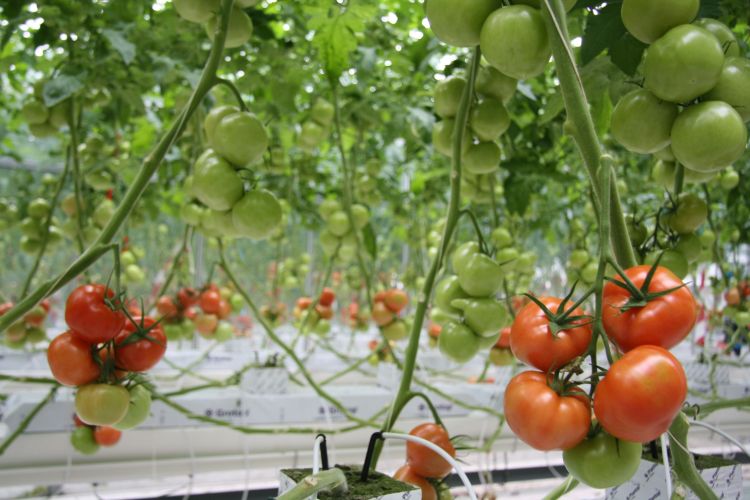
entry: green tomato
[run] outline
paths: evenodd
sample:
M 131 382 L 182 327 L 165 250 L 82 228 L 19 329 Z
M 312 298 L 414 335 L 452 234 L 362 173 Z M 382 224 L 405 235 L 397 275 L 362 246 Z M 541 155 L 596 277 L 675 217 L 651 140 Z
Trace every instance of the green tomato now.
M 75 450 L 84 455 L 91 455 L 96 453 L 100 447 L 94 437 L 94 432 L 93 428 L 86 426 L 82 426 L 74 429 L 70 437 L 71 444 Z
M 581 249 L 577 249 L 570 253 L 569 263 L 572 268 L 576 269 L 580 269 L 588 263 L 591 257 L 588 251 Z
M 206 116 L 204 120 L 203 127 L 209 144 L 213 144 L 214 140 L 214 133 L 217 126 L 222 120 L 224 118 L 228 116 L 239 112 L 239 108 L 232 106 L 219 106 L 213 108 Z
M 35 344 L 47 340 L 46 333 L 42 328 L 38 327 L 31 327 L 26 330 L 26 335 L 25 340 L 31 344 Z
M 152 399 L 150 391 L 142 385 L 136 385 L 129 390 L 129 403 L 127 411 L 124 417 L 112 426 L 119 430 L 128 430 L 136 427 L 145 421 L 149 417 Z
M 672 29 L 647 49 L 643 62 L 644 82 L 645 87 L 661 99 L 676 103 L 686 103 L 693 100 L 709 91 L 718 83 L 724 61 L 724 54 L 718 41 L 710 32 L 697 26 L 685 24 Z
M 213 16 L 221 12 L 221 4 L 220 0 L 174 0 L 173 5 L 179 16 L 188 21 L 198 23 L 202 23 L 207 21 Z
M 727 167 L 721 174 L 719 179 L 721 187 L 726 191 L 730 191 L 735 188 L 739 184 L 740 178 L 739 173 L 731 167 Z
M 641 222 L 637 222 L 632 215 L 626 215 L 626 222 L 628 231 L 632 244 L 636 246 L 640 246 L 646 239 L 648 235 L 647 227 Z
M 516 269 L 521 273 L 531 274 L 534 270 L 534 265 L 537 259 L 537 255 L 532 251 L 528 251 L 522 253 L 517 260 L 516 265 Z
M 436 285 L 434 298 L 433 302 L 435 307 L 452 314 L 458 314 L 460 311 L 452 306 L 452 302 L 457 299 L 468 298 L 468 294 L 461 289 L 459 282 L 458 277 L 454 275 L 447 275 Z
M 455 272 L 457 273 L 465 269 L 465 267 L 471 257 L 479 252 L 479 244 L 474 241 L 470 241 L 459 246 L 454 252 L 452 256 L 452 264 Z
M 24 104 L 21 111 L 22 116 L 27 123 L 33 125 L 41 125 L 48 121 L 49 111 L 43 103 L 35 99 Z
M 340 244 L 340 239 L 329 231 L 325 230 L 321 232 L 319 237 L 321 246 L 325 255 L 329 257 L 333 256 Z
M 29 238 L 36 239 L 41 239 L 43 231 L 42 224 L 38 219 L 27 217 L 22 220 L 19 226 L 22 234 L 23 235 Z
M 659 265 L 668 269 L 681 279 L 685 278 L 689 270 L 689 263 L 686 257 L 678 251 L 674 250 L 668 250 L 664 251 Z M 653 265 L 659 255 L 658 251 L 650 254 L 646 258 L 645 263 L 649 265 Z
M 542 15 L 539 10 L 525 5 L 513 5 L 496 10 L 488 17 L 481 30 L 480 43 L 483 54 L 490 64 L 504 74 L 516 79 L 525 79 L 535 77 L 543 72 L 550 58 L 551 54 L 549 39 Z
M 364 228 L 368 224 L 370 217 L 369 210 L 364 205 L 358 204 L 353 204 L 351 208 L 354 224 L 355 229 L 360 230 Z
M 703 248 L 709 248 L 713 245 L 716 240 L 716 236 L 714 232 L 710 229 L 705 229 L 699 237 Z
M 695 21 L 694 24 L 707 30 L 713 34 L 719 41 L 723 49 L 726 56 L 735 57 L 740 55 L 740 48 L 737 39 L 731 29 L 724 24 L 717 20 L 709 18 L 702 18 Z
M 214 339 L 219 342 L 225 342 L 232 339 L 234 336 L 234 329 L 232 325 L 228 322 L 224 321 L 220 321 L 216 328 L 214 335 Z
M 496 141 L 509 128 L 511 121 L 510 117 L 502 101 L 492 98 L 486 98 L 472 109 L 470 117 L 470 127 L 478 139 L 482 141 Z
M 183 221 L 187 224 L 193 226 L 199 225 L 202 219 L 204 210 L 202 207 L 195 203 L 187 203 L 181 206 L 180 212 L 180 216 Z
M 434 322 L 443 325 L 449 322 L 460 322 L 461 319 L 459 315 L 442 309 L 438 307 L 433 307 L 430 312 L 430 319 Z
M 480 350 L 485 350 L 490 349 L 495 346 L 500 337 L 500 331 L 496 331 L 495 334 L 487 337 L 483 337 L 477 336 L 478 343 Z
M 584 266 L 580 273 L 581 278 L 584 282 L 589 284 L 595 282 L 598 271 L 598 262 L 592 261 Z
M 143 270 L 138 266 L 133 264 L 125 267 L 124 277 L 128 282 L 133 283 L 141 283 L 145 278 L 145 274 Z
M 739 113 L 727 103 L 720 101 L 709 101 L 690 106 L 676 118 L 672 131 L 672 148 L 676 157 L 685 167 L 700 172 L 712 172 L 729 166 L 741 157 L 744 152 L 748 137 L 746 127 Z
M 451 302 L 451 306 L 462 311 L 465 323 L 475 334 L 481 337 L 494 337 L 508 320 L 508 316 L 504 306 L 493 298 L 471 299 L 456 299 Z
M 76 198 L 74 193 L 70 193 L 64 197 L 61 202 L 61 208 L 64 213 L 70 217 L 76 216 L 77 212 L 77 207 Z
M 48 123 L 43 123 L 41 124 L 29 124 L 28 126 L 29 130 L 34 137 L 41 138 L 45 138 L 53 136 L 57 131 L 57 129 Z
M 678 199 L 676 211 L 668 217 L 667 221 L 670 227 L 676 232 L 680 234 L 686 234 L 695 232 L 707 219 L 708 215 L 708 208 L 705 201 L 697 195 L 692 193 L 682 193 Z
M 492 347 L 490 351 L 489 358 L 490 362 L 495 366 L 507 366 L 512 365 L 515 359 L 511 350 L 507 349 L 496 348 Z
M 458 47 L 474 47 L 480 43 L 480 32 L 489 15 L 503 5 L 499 0 L 473 0 L 469 2 L 465 0 L 427 0 L 425 8 L 427 18 L 436 37 L 447 44 Z
M 253 23 L 247 14 L 240 7 L 233 6 L 230 16 L 228 28 L 225 43 L 225 48 L 234 48 L 245 44 L 250 38 L 253 32 Z M 214 15 L 208 19 L 205 25 L 207 35 L 212 40 L 218 26 L 219 16 Z
M 509 230 L 503 227 L 496 227 L 490 235 L 490 239 L 494 246 L 500 249 L 508 247 L 513 244 L 514 240 Z M 501 260 L 495 259 L 499 262 Z
M 331 124 L 335 114 L 335 107 L 329 102 L 319 97 L 315 102 L 310 111 L 310 118 L 322 126 L 327 127 Z
M 475 91 L 486 98 L 493 98 L 500 101 L 504 104 L 508 103 L 514 94 L 517 86 L 517 80 L 507 76 L 491 66 L 481 66 L 477 73 L 475 84 Z
M 324 319 L 320 319 L 315 325 L 312 332 L 320 336 L 325 336 L 330 332 L 331 328 L 331 324 L 329 320 Z
M 480 143 L 470 145 L 464 156 L 463 165 L 467 172 L 479 175 L 492 173 L 498 170 L 501 157 L 501 148 L 494 142 L 478 142 Z
M 593 488 L 605 489 L 614 487 L 624 483 L 633 477 L 640 465 L 642 449 L 642 444 L 620 440 L 604 432 L 600 433 L 591 438 L 586 439 L 573 448 L 563 451 L 563 458 L 564 464 L 572 476 L 584 484 Z
M 637 39 L 647 44 L 653 43 L 674 27 L 689 23 L 697 16 L 700 5 L 700 0 L 661 0 L 657 1 L 645 0 L 624 0 L 622 4 L 621 15 L 623 22 L 628 31 Z
M 451 118 L 434 123 L 432 134 L 433 147 L 440 153 L 450 158 L 453 156 L 453 151 L 454 141 L 453 137 L 455 126 L 455 120 Z M 462 152 L 466 152 L 472 143 L 468 133 L 464 133 L 462 139 Z
M 209 149 L 199 157 L 195 165 L 193 179 L 193 191 L 196 198 L 209 208 L 220 211 L 230 210 L 243 196 L 244 191 L 242 179 L 238 175 L 234 168 L 225 160 L 217 155 L 214 151 Z
M 299 134 L 299 139 L 300 147 L 308 151 L 313 150 L 325 140 L 327 133 L 326 129 L 314 121 L 311 120 L 304 123 Z
M 331 199 L 325 199 L 319 204 L 318 211 L 324 221 L 328 221 L 328 220 L 333 213 L 343 210 L 341 203 L 337 200 Z
M 678 108 L 676 104 L 662 101 L 646 89 L 637 89 L 622 97 L 612 112 L 611 131 L 615 140 L 631 152 L 642 153 L 654 153 L 663 149 L 669 145 L 672 126 L 678 114 Z
M 280 226 L 282 219 L 282 208 L 277 198 L 270 191 L 259 189 L 248 192 L 241 200 L 236 203 L 232 210 L 232 219 L 236 230 L 239 234 L 255 240 L 261 240 L 269 237 L 276 228 Z
M 26 236 L 22 236 L 20 243 L 20 247 L 23 252 L 31 254 L 38 253 L 42 245 L 42 241 L 34 238 L 30 238 Z
M 205 209 L 202 213 L 200 228 L 207 234 L 217 237 L 236 237 L 243 236 L 235 226 L 233 214 L 233 211 L 219 211 L 211 209 Z
M 181 339 L 182 335 L 182 328 L 180 324 L 163 323 L 163 330 L 166 336 L 168 341 L 177 341 Z
M 269 141 L 268 135 L 263 124 L 254 114 L 247 112 L 239 112 L 223 117 L 216 126 L 213 135 L 212 145 L 215 151 L 234 165 L 241 167 L 255 162 L 260 159 L 268 147 Z
M 438 340 L 438 346 L 441 352 L 447 357 L 459 363 L 464 363 L 472 359 L 479 352 L 479 337 L 472 332 L 467 326 L 452 322 L 447 322 L 443 327 Z
M 746 311 L 738 311 L 734 317 L 734 321 L 741 327 L 746 327 L 750 326 L 750 312 Z
M 706 94 L 705 99 L 723 101 L 732 106 L 740 115 L 745 122 L 750 121 L 750 60 L 742 57 L 727 57 L 716 85 Z
M 51 207 L 49 203 L 46 199 L 40 198 L 36 198 L 30 202 L 27 208 L 27 212 L 29 216 L 37 220 L 46 218 L 50 214 Z
M 695 263 L 699 258 L 702 251 L 702 244 L 699 236 L 694 233 L 688 233 L 680 236 L 678 241 L 674 248 L 674 250 L 682 254 L 689 263 Z
M 130 397 L 128 390 L 121 386 L 106 384 L 91 384 L 79 387 L 75 397 L 75 406 L 76 412 L 80 419 L 89 425 L 106 425 L 111 426 L 122 420 L 128 412 Z
M 381 329 L 381 332 L 386 340 L 391 341 L 396 341 L 401 340 L 409 336 L 409 331 L 408 326 L 403 320 L 397 319 Z
M 507 247 L 499 250 L 496 254 L 495 259 L 501 267 L 504 273 L 510 272 L 516 269 L 517 265 L 519 264 L 519 260 L 521 256 L 520 252 L 514 247 Z
M 136 258 L 134 254 L 130 250 L 126 250 L 120 253 L 120 262 L 121 266 L 126 267 L 136 263 Z
M 341 210 L 335 212 L 328 218 L 327 223 L 328 230 L 335 236 L 341 237 L 349 233 L 351 226 L 349 218 L 345 211 Z
M 89 186 L 98 191 L 106 191 L 114 187 L 112 176 L 107 170 L 98 170 L 85 175 L 84 180 Z
M 53 127 L 57 129 L 61 128 L 67 125 L 69 112 L 70 112 L 71 101 L 68 98 L 49 109 L 49 118 L 48 123 Z
M 456 76 L 452 76 L 436 83 L 434 91 L 434 111 L 442 118 L 453 118 L 457 114 L 460 102 L 467 82 L 464 78 Z
M 238 293 L 233 293 L 230 298 L 230 303 L 232 307 L 233 311 L 238 312 L 243 309 L 245 305 L 245 301 L 242 295 Z
M 116 207 L 113 201 L 105 197 L 96 208 L 93 214 L 92 219 L 94 223 L 97 227 L 102 228 L 106 226 L 109 222 L 115 213 Z
M 491 258 L 485 254 L 475 253 L 469 257 L 461 268 L 456 270 L 460 286 L 468 294 L 473 297 L 486 297 L 495 293 L 500 287 L 502 283 L 503 271 L 501 267 Z
M 676 160 L 672 151 L 671 146 L 667 146 L 661 150 L 653 153 L 654 157 L 660 160 L 669 162 L 673 162 Z

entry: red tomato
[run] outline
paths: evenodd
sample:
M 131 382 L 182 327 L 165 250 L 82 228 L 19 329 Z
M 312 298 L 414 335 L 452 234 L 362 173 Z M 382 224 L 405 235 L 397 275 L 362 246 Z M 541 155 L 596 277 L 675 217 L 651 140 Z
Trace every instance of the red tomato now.
M 167 338 L 160 324 L 155 326 L 155 320 L 150 317 L 141 318 L 136 316 L 134 319 L 138 326 L 129 321 L 125 327 L 117 336 L 115 340 L 115 362 L 117 367 L 134 372 L 144 372 L 156 365 L 162 359 L 167 347 Z
M 334 291 L 330 288 L 327 287 L 323 289 L 318 302 L 321 306 L 328 307 L 332 305 L 334 301 L 336 296 Z
M 563 396 L 550 387 L 546 373 L 534 371 L 525 371 L 513 377 L 506 388 L 504 399 L 504 410 L 507 422 L 512 431 L 523 441 L 534 448 L 544 451 L 569 449 L 580 443 L 586 436 L 589 430 L 591 421 L 589 402 L 584 393 L 577 388 L 571 390 L 581 395 Z M 570 388 L 565 392 L 571 392 Z
M 687 385 L 685 373 L 681 364 L 669 351 L 657 346 L 643 345 L 630 351 L 612 365 L 607 374 L 599 383 L 594 394 L 594 412 L 601 426 L 611 434 L 620 439 L 636 442 L 647 442 L 655 439 L 668 430 L 674 418 L 680 410 L 687 394 Z
M 190 307 L 184 311 L 184 317 L 190 320 L 195 320 L 196 316 L 197 317 L 198 313 L 197 309 L 194 307 Z
M 605 285 L 603 292 L 603 325 L 608 337 L 625 352 L 642 345 L 655 345 L 668 349 L 678 344 L 690 333 L 696 321 L 698 310 L 697 304 L 688 288 L 684 286 L 682 281 L 666 268 L 658 267 L 649 286 L 649 293 L 660 292 L 677 287 L 681 287 L 668 294 L 651 300 L 641 307 L 623 308 L 632 297 L 628 291 L 610 282 Z M 641 265 L 626 270 L 626 274 L 636 287 L 641 288 L 651 266 Z
M 334 314 L 333 309 L 329 306 L 324 306 L 319 304 L 315 308 L 316 311 L 321 318 L 324 319 L 328 320 L 332 318 Z
M 510 348 L 511 327 L 506 327 L 501 329 L 500 336 L 495 344 L 495 348 L 506 349 Z
M 45 309 L 40 305 L 38 305 L 25 315 L 23 319 L 26 324 L 37 327 L 41 327 L 46 319 L 47 313 Z
M 397 314 L 408 304 L 408 297 L 406 293 L 402 290 L 398 289 L 391 289 L 387 291 L 384 299 L 384 303 L 389 310 Z
M 550 328 L 550 322 L 543 311 L 535 302 L 531 301 L 523 307 L 516 317 L 511 328 L 510 347 L 514 355 L 520 360 L 542 371 L 546 372 L 560 368 L 586 352 L 591 341 L 592 330 L 589 319 L 582 319 L 572 322 L 576 326 L 559 331 L 555 337 Z M 557 313 L 562 299 L 551 297 L 542 297 L 538 299 L 553 313 Z M 569 316 L 581 316 L 585 313 L 577 307 Z
M 376 293 L 373 298 L 373 302 L 377 303 L 382 302 L 384 302 L 387 294 L 387 291 L 383 290 Z
M 218 318 L 216 315 L 208 314 L 200 314 L 195 316 L 194 323 L 197 331 L 202 335 L 210 335 L 215 331 L 218 324 Z
M 178 314 L 178 310 L 177 306 L 174 301 L 171 297 L 165 295 L 159 298 L 156 304 L 156 309 L 160 316 L 167 319 L 171 319 L 175 318 Z
M 312 303 L 312 299 L 308 297 L 301 297 L 297 300 L 296 305 L 299 309 L 304 310 L 308 309 Z
M 222 298 L 219 303 L 218 318 L 223 319 L 228 318 L 232 312 L 232 308 L 231 304 L 227 301 Z
M 727 305 L 732 306 L 739 305 L 740 301 L 740 293 L 738 287 L 734 287 L 730 289 L 725 293 L 725 298 Z
M 178 291 L 178 299 L 184 309 L 189 308 L 197 303 L 200 297 L 200 293 L 193 288 L 189 287 L 184 287 Z
M 97 443 L 102 446 L 112 446 L 116 444 L 120 440 L 122 432 L 119 430 L 112 427 L 106 426 L 100 426 L 95 428 L 94 433 L 94 438 Z
M 95 361 L 91 349 L 91 345 L 69 331 L 57 336 L 51 341 L 47 350 L 47 360 L 53 376 L 59 383 L 69 386 L 85 385 L 94 382 L 100 375 L 100 367 Z
M 202 310 L 207 314 L 219 314 L 220 308 L 221 295 L 218 291 L 212 290 L 206 290 L 200 295 L 199 304 Z
M 452 470 L 452 466 L 443 458 L 435 452 L 423 445 L 409 441 L 406 443 L 406 450 L 407 462 L 411 469 L 417 474 L 425 478 L 430 478 L 441 479 L 447 476 Z M 417 426 L 411 430 L 409 434 L 426 440 L 435 444 L 447 452 L 450 456 L 455 457 L 456 451 L 445 428 L 435 423 L 425 423 Z
M 378 340 L 374 339 L 370 341 L 369 340 L 368 346 L 371 351 L 375 351 L 378 346 L 380 343 Z
M 73 419 L 75 427 L 83 427 L 88 425 L 80 419 L 77 414 L 73 414 Z
M 80 285 L 67 298 L 65 310 L 65 320 L 70 329 L 83 340 L 92 344 L 103 343 L 113 338 L 125 325 L 126 317 L 122 311 L 113 311 L 105 302 L 105 295 L 110 298 L 114 298 L 114 292 L 99 284 Z
M 431 338 L 437 339 L 439 336 L 442 330 L 442 326 L 436 323 L 431 323 L 428 330 L 428 333 Z
M 422 492 L 421 496 L 422 500 L 436 500 L 438 499 L 436 491 L 433 485 L 425 478 L 417 474 L 409 464 L 405 464 L 394 473 L 393 478 L 399 481 L 419 487 Z
M 376 301 L 373 306 L 371 312 L 373 320 L 379 327 L 385 326 L 393 322 L 395 318 L 395 314 L 388 309 L 383 302 Z

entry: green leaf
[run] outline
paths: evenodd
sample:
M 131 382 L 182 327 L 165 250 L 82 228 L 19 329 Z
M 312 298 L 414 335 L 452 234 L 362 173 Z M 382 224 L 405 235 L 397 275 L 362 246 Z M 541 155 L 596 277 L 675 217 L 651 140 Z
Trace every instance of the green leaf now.
M 77 77 L 62 74 L 46 82 L 43 91 L 44 106 L 51 107 L 67 99 L 83 88 L 83 84 Z
M 129 65 L 135 57 L 135 47 L 131 42 L 126 39 L 121 31 L 110 29 L 103 29 L 102 34 L 109 42 L 115 50 L 119 53 L 126 65 Z
M 366 250 L 373 260 L 377 260 L 377 241 L 375 233 L 372 226 L 369 222 L 362 230 L 363 238 L 363 243 Z
M 609 48 L 610 58 L 615 65 L 628 75 L 633 76 L 636 72 L 641 60 L 647 45 L 641 42 L 628 33 L 625 33 L 620 39 L 615 41 Z
M 591 61 L 598 55 L 608 48 L 616 41 L 626 34 L 626 30 L 621 18 L 620 12 L 621 8 L 621 2 L 613 2 L 608 4 L 595 15 L 591 12 L 587 17 L 587 21 L 583 36 L 581 51 L 582 64 L 584 65 Z
M 512 213 L 523 215 L 526 211 L 530 203 L 531 193 L 529 187 L 522 177 L 511 175 L 505 179 L 504 186 L 504 194 L 506 201 L 508 210 Z

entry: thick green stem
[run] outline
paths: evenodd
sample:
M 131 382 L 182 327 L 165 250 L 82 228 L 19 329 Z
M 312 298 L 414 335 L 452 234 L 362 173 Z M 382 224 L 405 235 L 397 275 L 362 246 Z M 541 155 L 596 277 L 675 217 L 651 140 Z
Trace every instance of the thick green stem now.
M 476 76 L 481 56 L 479 48 L 477 48 L 470 63 L 467 84 L 461 99 L 455 123 L 451 176 L 451 191 L 446 223 L 440 246 L 426 278 L 423 288 L 418 298 L 418 302 L 403 362 L 403 371 L 400 385 L 391 407 L 389 414 L 382 428 L 386 432 L 392 430 L 404 406 L 411 391 L 411 387 L 424 319 L 437 275 L 442 266 L 444 260 L 459 217 L 461 174 L 462 145 L 468 119 Z M 376 447 L 372 462 L 372 469 L 375 470 L 382 444 Z
M 570 475 L 563 482 L 548 494 L 544 498 L 544 500 L 556 500 L 560 498 L 577 487 L 581 483 Z
M 583 85 L 570 44 L 565 21 L 565 11 L 561 0 L 544 0 L 542 12 L 548 31 L 561 91 L 567 112 L 566 128 L 572 135 L 579 149 L 593 189 L 593 204 L 597 213 L 601 213 L 602 194 L 597 180 L 601 162 L 602 151 L 596 132 Z M 614 252 L 622 266 L 630 267 L 636 264 L 621 208 L 616 199 L 610 208 L 612 221 L 611 225 L 618 229 L 612 233 Z M 612 175 L 613 183 L 616 177 Z
M 676 163 L 675 176 L 673 191 L 673 195 L 676 200 L 679 197 L 683 189 L 684 184 L 685 172 L 685 167 L 680 163 Z
M 688 433 L 690 425 L 688 419 L 684 413 L 680 412 L 673 422 L 669 430 L 669 439 L 672 458 L 672 467 L 678 479 L 692 490 L 700 500 L 713 500 L 718 498 L 697 470 L 692 454 L 690 454 L 687 442 Z
M 71 96 L 67 119 L 70 135 L 70 157 L 73 167 L 74 193 L 76 208 L 76 233 L 75 238 L 80 252 L 84 251 L 84 208 L 82 186 L 82 176 L 80 166 L 78 147 L 79 147 L 78 130 L 76 115 L 76 100 Z
M 13 308 L 0 318 L 0 333 L 35 306 L 38 302 L 49 296 L 87 269 L 102 255 L 100 248 L 111 241 L 130 214 L 150 182 L 151 178 L 158 168 L 165 155 L 182 133 L 190 117 L 214 83 L 215 75 L 221 61 L 233 0 L 222 0 L 222 13 L 217 31 L 214 36 L 211 51 L 198 84 L 188 103 L 168 132 L 164 135 L 155 148 L 145 159 L 141 168 L 114 214 L 93 244 L 88 248 L 60 275 L 47 281 L 22 300 Z

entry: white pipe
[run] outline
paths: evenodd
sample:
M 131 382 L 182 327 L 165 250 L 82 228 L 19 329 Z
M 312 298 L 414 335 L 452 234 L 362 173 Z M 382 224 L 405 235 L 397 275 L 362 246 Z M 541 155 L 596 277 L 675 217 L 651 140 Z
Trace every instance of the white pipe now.
M 312 471 L 313 475 L 318 473 L 320 468 L 320 445 L 323 441 L 324 437 L 320 435 L 315 438 L 313 449 L 313 462 Z
M 660 439 L 665 470 L 665 475 L 667 491 L 666 498 L 672 498 L 672 485 L 671 472 L 668 454 L 667 443 L 667 433 L 661 435 Z
M 472 485 L 463 470 L 458 463 L 453 457 L 440 447 L 429 441 L 416 436 L 397 433 L 385 432 L 382 435 L 384 439 L 396 439 L 415 442 L 431 449 L 451 464 L 458 474 L 467 490 L 470 500 L 477 500 L 477 497 Z

